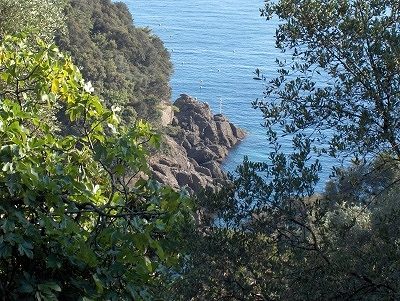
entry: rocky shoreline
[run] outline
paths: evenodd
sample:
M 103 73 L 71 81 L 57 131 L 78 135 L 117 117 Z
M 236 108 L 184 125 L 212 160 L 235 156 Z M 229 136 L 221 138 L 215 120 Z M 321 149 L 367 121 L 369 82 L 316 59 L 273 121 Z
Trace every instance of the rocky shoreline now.
M 161 183 L 170 185 L 175 188 L 180 188 L 185 187 L 191 192 L 196 192 L 205 188 L 214 188 L 223 183 L 226 178 L 226 175 L 221 168 L 222 161 L 228 154 L 229 149 L 239 143 L 245 136 L 245 132 L 233 124 L 224 116 L 220 114 L 213 115 L 208 104 L 199 101 L 185 94 L 181 95 L 168 110 L 163 110 L 162 120 L 167 129 L 167 134 L 164 141 L 164 151 L 153 156 L 150 161 L 153 177 Z

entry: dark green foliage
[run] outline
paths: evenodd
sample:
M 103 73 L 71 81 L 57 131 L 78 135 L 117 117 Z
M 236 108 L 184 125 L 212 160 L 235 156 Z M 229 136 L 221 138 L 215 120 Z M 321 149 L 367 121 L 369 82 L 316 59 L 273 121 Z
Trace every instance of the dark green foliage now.
M 336 169 L 337 176 L 326 184 L 325 197 L 332 203 L 339 203 L 342 201 L 364 204 L 372 196 L 378 196 L 390 189 L 398 185 L 397 181 L 399 169 L 398 161 L 389 155 L 381 154 L 376 159 L 371 162 L 367 161 L 363 163 L 359 162 L 346 169 Z
M 259 178 L 252 168 L 253 164 L 245 163 L 238 176 L 231 185 L 216 195 L 198 199 L 203 217 L 195 233 L 188 235 L 191 256 L 186 265 L 186 274 L 175 287 L 176 298 L 183 300 L 360 300 L 398 300 L 400 296 L 400 278 L 396 268 L 400 262 L 399 241 L 399 204 L 398 199 L 400 175 L 398 163 L 385 155 L 371 164 L 354 166 L 349 169 L 341 171 L 340 175 L 331 182 L 325 194 L 304 198 L 283 196 L 278 203 L 271 202 L 268 183 Z M 250 206 L 246 199 L 255 201 L 256 206 Z
M 157 106 L 161 100 L 169 100 L 170 94 L 169 81 L 172 70 L 169 54 L 158 37 L 154 36 L 148 29 L 136 28 L 133 24 L 132 16 L 124 3 L 113 3 L 109 0 L 71 0 L 66 12 L 67 34 L 59 35 L 56 40 L 61 50 L 69 52 L 87 80 L 91 80 L 95 88 L 95 93 L 105 99 L 108 105 L 118 105 L 122 108 L 125 121 L 132 122 L 136 117 L 154 121 L 158 121 Z

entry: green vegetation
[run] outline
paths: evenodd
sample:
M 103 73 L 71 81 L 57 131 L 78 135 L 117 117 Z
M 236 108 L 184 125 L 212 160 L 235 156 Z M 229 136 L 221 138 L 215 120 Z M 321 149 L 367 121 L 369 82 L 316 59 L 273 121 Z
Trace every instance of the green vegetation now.
M 92 95 L 92 86 L 83 80 L 81 74 L 68 57 L 63 56 L 55 47 L 39 41 L 33 52 L 26 39 L 6 35 L 0 45 L 0 154 L 1 160 L 0 185 L 0 296 L 5 300 L 154 300 L 168 284 L 168 277 L 178 262 L 182 252 L 180 241 L 180 228 L 190 216 L 187 198 L 167 187 L 161 188 L 150 180 L 144 180 L 143 176 L 148 172 L 146 148 L 147 143 L 157 144 L 158 138 L 147 123 L 137 122 L 129 128 L 121 127 L 117 106 L 108 111 L 98 97 Z M 57 117 L 61 115 L 80 131 L 76 135 L 60 136 L 57 130 Z M 58 107 L 62 108 L 52 117 L 53 122 L 43 122 L 42 117 L 52 114 Z
M 143 118 L 156 122 L 158 103 L 170 97 L 168 82 L 171 72 L 169 57 L 161 41 L 146 29 L 135 28 L 126 6 L 109 0 L 21 1 L 0 1 L 0 300 L 317 300 L 400 300 L 399 202 L 400 160 L 399 74 L 400 62 L 399 3 L 395 1 L 351 1 L 289 0 L 267 1 L 262 13 L 267 19 L 278 18 L 277 47 L 292 54 L 292 60 L 279 63 L 279 77 L 268 82 L 265 98 L 253 104 L 264 113 L 267 134 L 273 149 L 266 163 L 244 162 L 238 169 L 238 175 L 220 191 L 197 196 L 197 226 L 193 227 L 190 200 L 183 194 L 153 182 L 149 176 L 147 149 L 158 146 L 160 138 Z M 318 160 L 319 156 L 352 156 L 352 164 L 346 168 L 336 168 L 322 195 L 314 194 L 321 166 Z M 293 153 L 284 154 L 279 139 L 283 133 L 293 137 Z M 66 56 L 50 43 L 56 33 L 56 44 L 73 57 Z
M 264 114 L 267 133 L 273 149 L 266 163 L 260 164 L 245 161 L 231 185 L 217 195 L 199 198 L 198 203 L 204 218 L 195 235 L 189 235 L 192 256 L 186 265 L 191 266 L 175 291 L 182 300 L 400 300 L 400 279 L 397 269 L 400 259 L 398 240 L 399 205 L 398 200 L 400 174 L 399 90 L 400 20 L 398 1 L 355 1 L 283 0 L 267 2 L 262 14 L 268 18 L 280 18 L 280 24 L 276 34 L 277 47 L 292 54 L 292 60 L 279 62 L 279 77 L 267 83 L 265 98 L 254 103 Z M 322 195 L 313 195 L 321 166 L 317 158 L 320 154 L 327 156 L 352 156 L 353 164 L 347 169 L 335 168 L 333 178 Z M 280 138 L 282 134 L 292 135 L 293 152 L 288 155 L 282 151 Z
M 169 100 L 170 96 L 169 80 L 172 70 L 169 54 L 158 37 L 152 35 L 148 29 L 134 27 L 132 17 L 126 5 L 122 3 L 113 3 L 109 0 L 105 1 L 99 0 L 71 0 L 66 10 L 67 34 L 57 36 L 57 43 L 62 51 L 66 51 L 71 54 L 75 62 L 81 69 L 82 73 L 86 79 L 91 81 L 95 89 L 95 93 L 105 99 L 108 106 L 117 104 L 123 109 L 122 114 L 127 123 L 134 121 L 137 117 L 157 123 L 159 115 L 157 107 L 161 100 Z
M 3 37 L 8 34 L 12 35 L 21 33 L 22 32 L 30 32 L 36 36 L 49 42 L 53 40 L 55 33 L 63 29 L 65 17 L 63 12 L 66 2 L 63 0 L 18 0 L 14 1 L 6 0 L 0 0 L 0 37 Z
M 95 88 L 95 94 L 106 100 L 107 107 L 118 103 L 122 110 L 121 114 L 125 123 L 133 123 L 137 118 L 144 119 L 156 124 L 160 115 L 158 107 L 161 101 L 168 101 L 170 97 L 169 81 L 172 71 L 172 67 L 169 54 L 159 38 L 151 34 L 150 29 L 136 28 L 133 24 L 133 19 L 125 3 L 97 0 L 63 0 L 59 1 L 51 0 L 18 0 L 14 1 L 0 0 L 0 37 L 8 34 L 12 35 L 30 31 L 33 40 L 37 37 L 51 43 L 56 35 L 57 44 L 62 51 L 70 54 L 86 79 L 91 82 Z
M 252 165 L 247 163 L 242 167 L 240 177 L 236 179 L 231 188 L 207 199 L 203 198 L 198 200 L 203 212 L 207 213 L 202 225 L 197 230 L 197 235 L 189 235 L 192 256 L 187 264 L 192 266 L 175 288 L 177 299 L 188 300 L 302 300 L 398 300 L 400 296 L 400 280 L 397 269 L 400 258 L 398 243 L 399 231 L 399 208 L 398 197 L 399 165 L 390 158 L 383 158 L 367 166 L 354 166 L 330 183 L 325 195 L 303 198 L 283 196 L 279 201 L 272 201 L 271 188 L 274 182 L 267 182 L 258 176 Z
M 306 129 L 311 129 L 316 132 L 330 130 L 334 133 L 325 142 L 321 136 L 317 142 L 327 143 L 327 149 L 319 148 L 318 151 L 334 155 L 345 150 L 348 154 L 360 156 L 367 154 L 374 154 L 389 150 L 395 157 L 400 158 L 399 138 L 399 77 L 400 65 L 398 59 L 399 51 L 399 18 L 397 1 L 332 1 L 328 2 L 311 0 L 308 1 L 282 1 L 275 3 L 268 1 L 263 14 L 269 18 L 274 14 L 286 22 L 278 27 L 276 44 L 279 49 L 293 51 L 292 62 L 280 62 L 280 76 L 271 82 L 266 92 L 267 101 L 255 103 L 264 112 L 267 127 L 273 127 L 280 123 L 285 133 L 295 134 Z M 304 138 L 308 133 L 303 133 L 298 137 L 303 141 L 312 141 Z

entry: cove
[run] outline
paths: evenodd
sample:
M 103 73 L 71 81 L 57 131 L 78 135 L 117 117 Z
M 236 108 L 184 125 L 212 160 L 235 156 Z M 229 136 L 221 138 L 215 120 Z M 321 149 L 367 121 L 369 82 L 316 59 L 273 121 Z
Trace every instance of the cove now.
M 223 113 L 236 125 L 244 129 L 247 133 L 246 139 L 231 151 L 224 164 L 224 168 L 231 172 L 242 162 L 245 155 L 252 161 L 267 161 L 270 150 L 267 140 L 261 112 L 252 108 L 251 102 L 263 96 L 264 82 L 253 79 L 257 67 L 268 80 L 277 76 L 276 58 L 290 58 L 288 54 L 282 54 L 275 46 L 275 32 L 277 25 L 276 21 L 266 21 L 260 14 L 259 10 L 263 5 L 263 0 L 198 0 L 194 1 L 174 0 L 125 0 L 134 18 L 135 25 L 149 28 L 162 39 L 171 56 L 174 67 L 174 73 L 171 80 L 172 94 L 172 101 L 178 98 L 181 93 L 185 93 L 209 104 L 214 113 Z M 331 171 L 332 158 L 320 157 L 324 171 L 320 174 L 321 180 L 318 190 L 322 189 Z M 290 153 L 292 149 L 291 137 L 281 138 L 283 152 Z

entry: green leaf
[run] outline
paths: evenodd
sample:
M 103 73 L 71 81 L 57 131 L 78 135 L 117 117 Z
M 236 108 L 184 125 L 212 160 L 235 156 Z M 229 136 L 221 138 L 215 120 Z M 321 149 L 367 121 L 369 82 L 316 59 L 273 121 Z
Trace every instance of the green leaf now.
M 33 245 L 31 243 L 24 241 L 23 243 L 18 245 L 18 250 L 20 254 L 20 255 L 24 256 L 24 255 L 32 259 L 33 257 Z
M 59 90 L 59 86 L 60 84 L 58 80 L 59 79 L 55 79 L 52 81 L 51 88 L 51 92 L 55 94 L 57 94 Z
M 103 284 L 101 280 L 100 280 L 96 274 L 95 274 L 92 276 L 95 282 L 97 291 L 98 293 L 102 294 L 104 290 Z
M 20 287 L 19 286 L 18 291 L 24 294 L 29 294 L 34 292 L 34 288 L 31 284 L 24 281 Z
M 0 258 L 6 258 L 10 257 L 12 253 L 12 249 L 10 245 L 5 243 L 6 242 L 0 242 Z
M 2 171 L 5 172 L 10 172 L 10 173 L 14 171 L 14 167 L 12 162 L 8 162 L 4 164 L 2 168 Z
M 4 91 L 24 90 L 24 96 L 17 99 L 16 93 L 7 93 L 0 101 L 0 157 L 1 161 L 0 184 L 4 189 L 0 190 L 2 202 L 0 209 L 0 258 L 7 263 L 13 255 L 20 264 L 17 268 L 27 277 L 9 285 L 29 299 L 54 301 L 58 298 L 88 300 L 116 300 L 127 298 L 126 294 L 131 294 L 135 300 L 143 300 L 148 287 L 156 287 L 159 278 L 157 259 L 166 257 L 159 241 L 168 240 L 165 245 L 174 245 L 176 239 L 162 221 L 156 222 L 161 199 L 168 199 L 158 185 L 145 179 L 138 181 L 130 187 L 124 187 L 122 177 L 129 177 L 140 171 L 148 171 L 147 153 L 148 141 L 152 136 L 151 126 L 145 122 L 140 122 L 127 128 L 121 126 L 117 110 L 111 111 L 95 96 L 91 95 L 92 89 L 89 85 L 85 86 L 79 70 L 72 64 L 71 59 L 62 55 L 53 47 L 40 40 L 31 48 L 23 38 L 3 36 L 0 40 L 0 85 Z M 71 125 L 71 134 L 67 136 L 58 127 L 58 121 Z M 4 279 L 12 279 L 20 276 L 6 275 L 10 269 L 0 267 Z M 62 283 L 77 289 L 60 294 Z M 154 214 L 141 215 L 148 207 Z M 134 289 L 123 291 L 128 284 L 134 285 Z M 103 129 L 108 122 L 113 131 Z M 88 203 L 94 203 L 99 210 L 94 210 Z M 42 3 L 38 1 L 22 0 L 26 3 Z M 157 144 L 157 137 L 153 137 L 150 143 Z M 19 77 L 19 83 L 15 83 L 15 76 Z M 116 275 L 120 283 L 116 285 Z
M 38 287 L 39 290 L 44 292 L 46 291 L 53 290 L 51 291 L 61 292 L 61 288 L 60 287 L 57 283 L 53 282 L 47 282 L 43 284 L 39 284 Z
M 46 264 L 47 267 L 53 269 L 57 268 L 57 269 L 61 268 L 62 264 L 57 256 L 53 254 L 50 254 L 47 259 Z
M 144 263 L 146 268 L 149 272 L 153 272 L 153 265 L 150 259 L 148 258 L 150 257 L 144 256 Z
M 92 267 L 96 267 L 98 263 L 97 257 L 93 250 L 85 243 L 83 242 L 79 245 L 79 249 L 77 251 L 77 257 L 89 266 Z
M 1 227 L 6 233 L 8 232 L 12 232 L 14 231 L 16 226 L 15 227 L 15 222 L 11 219 L 7 219 L 1 222 L 0 220 Z

